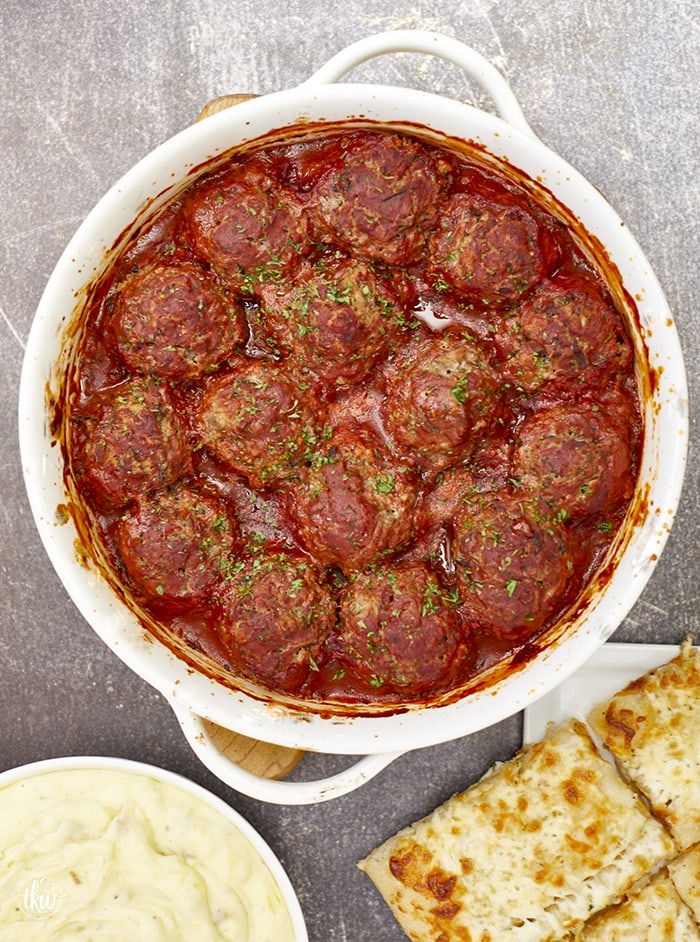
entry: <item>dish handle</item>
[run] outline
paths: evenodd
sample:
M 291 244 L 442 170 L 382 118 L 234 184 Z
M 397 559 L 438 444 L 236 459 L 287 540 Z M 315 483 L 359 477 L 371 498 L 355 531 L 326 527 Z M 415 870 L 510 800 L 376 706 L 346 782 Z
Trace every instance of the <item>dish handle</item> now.
M 219 779 L 233 789 L 252 798 L 270 803 L 288 805 L 300 805 L 321 803 L 351 792 L 369 781 L 403 753 L 385 753 L 365 756 L 345 770 L 327 778 L 308 782 L 294 782 L 273 780 L 252 773 L 230 759 L 213 740 L 205 720 L 188 709 L 171 703 L 186 739 L 199 760 Z
M 299 87 L 328 84 L 336 82 L 353 68 L 375 57 L 394 52 L 412 52 L 429 54 L 459 66 L 467 75 L 483 87 L 493 100 L 501 117 L 515 128 L 532 138 L 538 139 L 529 125 L 513 92 L 505 79 L 492 63 L 474 49 L 455 39 L 435 32 L 416 30 L 396 30 L 372 35 L 352 44 L 336 54 Z

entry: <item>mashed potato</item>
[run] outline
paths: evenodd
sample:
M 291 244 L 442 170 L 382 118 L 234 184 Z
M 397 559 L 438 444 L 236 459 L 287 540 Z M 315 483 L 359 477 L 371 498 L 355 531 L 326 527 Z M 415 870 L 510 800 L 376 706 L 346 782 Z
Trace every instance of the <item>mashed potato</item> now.
M 295 942 L 290 915 L 275 880 L 258 853 L 234 825 L 202 801 L 175 786 L 132 772 L 81 769 L 40 774 L 0 789 L 0 938 L 5 942 L 121 942 Z

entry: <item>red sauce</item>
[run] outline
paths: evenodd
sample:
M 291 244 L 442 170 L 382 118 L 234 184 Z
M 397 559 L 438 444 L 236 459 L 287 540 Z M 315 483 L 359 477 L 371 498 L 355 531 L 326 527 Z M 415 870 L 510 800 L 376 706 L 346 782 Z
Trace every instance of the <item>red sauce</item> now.
M 355 131 L 303 143 L 262 147 L 205 174 L 133 238 L 95 289 L 85 311 L 68 430 L 69 474 L 97 521 L 101 541 L 116 573 L 151 617 L 215 662 L 275 688 L 291 690 L 303 699 L 360 702 L 423 701 L 459 685 L 514 652 L 524 652 L 574 603 L 596 570 L 627 510 L 637 476 L 641 428 L 630 343 L 606 285 L 578 248 L 568 229 L 508 177 L 469 162 L 463 155 L 404 136 Z M 146 504 L 184 484 L 221 511 L 219 533 L 198 543 L 206 549 L 226 530 L 208 592 L 199 562 L 198 597 L 188 602 L 147 581 L 160 560 L 138 558 L 141 583 L 123 547 L 138 555 L 138 536 L 122 537 Z M 293 420 L 261 447 L 255 413 L 269 407 L 254 364 L 283 382 L 270 409 L 293 388 Z M 242 373 L 258 392 L 236 416 L 233 459 L 217 440 L 216 422 L 231 422 Z M 186 561 L 183 543 L 199 509 L 163 531 L 163 556 Z M 261 559 L 273 574 L 248 615 L 253 627 L 237 623 L 236 606 L 260 585 Z M 395 588 L 395 575 L 409 566 L 421 585 L 419 598 Z M 162 286 L 176 272 L 181 286 L 169 296 Z M 274 626 L 263 607 L 277 603 L 280 623 Z M 288 577 L 277 599 L 276 567 Z M 230 318 L 230 338 L 221 322 L 224 308 Z M 176 591 L 187 592 L 187 572 Z

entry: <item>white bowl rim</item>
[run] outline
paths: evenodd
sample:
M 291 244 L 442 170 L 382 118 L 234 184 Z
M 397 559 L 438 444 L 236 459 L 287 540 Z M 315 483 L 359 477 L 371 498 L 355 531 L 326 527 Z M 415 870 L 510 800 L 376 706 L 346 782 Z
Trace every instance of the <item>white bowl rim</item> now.
M 288 911 L 295 935 L 295 942 L 308 942 L 308 934 L 300 903 L 290 879 L 281 862 L 269 845 L 259 833 L 242 815 L 213 793 L 181 774 L 144 762 L 112 756 L 81 756 L 56 757 L 36 761 L 8 769 L 0 772 L 0 792 L 6 787 L 19 781 L 54 772 L 67 771 L 118 771 L 159 781 L 172 786 L 203 802 L 226 819 L 247 839 L 271 874 Z

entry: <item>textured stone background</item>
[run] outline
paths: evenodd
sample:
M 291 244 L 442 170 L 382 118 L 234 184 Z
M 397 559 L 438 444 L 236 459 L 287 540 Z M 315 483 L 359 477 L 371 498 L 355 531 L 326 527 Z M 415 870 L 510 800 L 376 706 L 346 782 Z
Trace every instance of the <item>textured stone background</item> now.
M 16 442 L 16 400 L 24 342 L 42 289 L 67 240 L 102 193 L 141 156 L 191 121 L 208 98 L 232 91 L 268 92 L 297 83 L 342 46 L 373 31 L 409 27 L 433 28 L 471 43 L 505 72 L 536 132 L 603 191 L 639 239 L 661 281 L 681 331 L 693 392 L 697 389 L 698 333 L 697 218 L 700 211 L 698 151 L 698 25 L 692 0 L 422 0 L 409 4 L 364 0 L 4 0 L 0 5 L 0 85 L 3 117 L 0 127 L 0 229 L 1 473 L 0 534 L 0 769 L 62 753 L 105 753 L 152 761 L 187 775 L 216 791 L 249 818 L 278 852 L 298 890 L 313 942 L 399 942 L 403 935 L 354 863 L 377 843 L 480 775 L 496 759 L 508 757 L 520 742 L 519 717 L 472 737 L 405 757 L 358 793 L 316 808 L 275 808 L 244 799 L 214 781 L 191 754 L 167 705 L 103 646 L 76 612 L 43 553 L 25 500 Z M 670 542 L 645 594 L 616 635 L 616 640 L 678 642 L 690 629 L 698 633 L 698 463 L 696 426 L 683 502 Z M 431 90 L 489 107 L 454 68 L 415 56 L 396 56 L 363 66 L 358 77 Z M 327 774 L 344 760 L 315 757 L 304 762 L 301 775 Z

